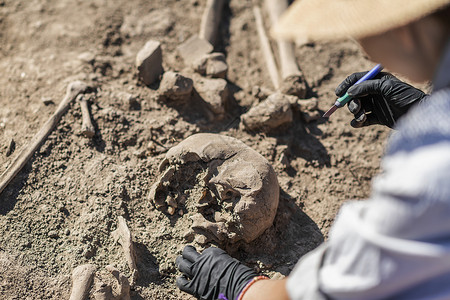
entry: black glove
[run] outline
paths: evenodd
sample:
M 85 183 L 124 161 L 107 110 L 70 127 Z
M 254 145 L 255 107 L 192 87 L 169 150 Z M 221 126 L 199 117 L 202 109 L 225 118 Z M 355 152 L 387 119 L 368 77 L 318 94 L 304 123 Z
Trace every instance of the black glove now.
M 217 300 L 222 293 L 228 300 L 235 300 L 248 282 L 258 275 L 253 270 L 228 255 L 224 250 L 212 247 L 205 250 L 200 255 L 194 247 L 188 245 L 183 249 L 182 256 L 177 257 L 176 262 L 176 267 L 184 274 L 176 279 L 176 283 L 180 290 L 189 293 L 202 300 Z
M 383 72 L 377 75 L 374 79 L 363 82 L 357 85 L 353 86 L 360 78 L 364 76 L 367 72 L 355 73 L 346 78 L 336 89 L 336 94 L 339 98 L 347 92 L 353 99 L 348 104 L 348 108 L 355 117 L 351 122 L 351 126 L 355 128 L 377 124 L 385 125 L 392 128 L 398 119 L 407 112 L 414 103 L 417 103 L 428 95 L 410 85 L 401 81 L 391 74 Z

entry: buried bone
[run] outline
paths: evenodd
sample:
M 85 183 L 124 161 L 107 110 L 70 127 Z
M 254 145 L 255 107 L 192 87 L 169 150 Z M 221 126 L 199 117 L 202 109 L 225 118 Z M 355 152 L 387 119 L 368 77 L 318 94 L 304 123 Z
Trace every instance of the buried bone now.
M 94 289 L 93 296 L 95 300 L 130 300 L 130 284 L 127 277 L 118 270 L 113 265 L 109 265 L 105 267 L 108 272 L 108 275 L 103 272 L 98 273 L 96 280 Z
M 124 252 L 125 257 L 131 273 L 132 284 L 134 284 L 137 278 L 138 274 L 136 263 L 136 257 L 135 248 L 132 239 L 131 233 L 126 223 L 126 220 L 122 216 L 118 216 L 118 223 L 117 228 L 112 234 L 113 238 L 121 244 Z
M 187 193 L 186 206 L 194 210 L 193 223 L 193 229 L 206 235 L 217 242 L 236 242 L 242 240 L 250 243 L 272 225 L 279 201 L 279 186 L 275 172 L 267 160 L 258 153 L 237 139 L 223 135 L 202 133 L 191 136 L 169 150 L 160 168 L 162 174 L 152 187 L 149 198 L 162 209 L 167 206 L 167 199 L 176 188 L 181 188 L 177 180 L 177 174 L 181 174 L 181 179 L 193 169 L 193 164 L 202 165 L 206 168 L 206 175 L 198 176 L 195 185 L 203 190 L 201 196 Z M 207 216 L 213 214 L 213 221 Z M 213 212 L 218 209 L 222 210 L 219 213 Z M 181 201 L 177 201 L 179 206 Z M 186 191 L 177 191 L 181 193 Z
M 95 128 L 92 122 L 91 117 L 89 110 L 88 103 L 84 95 L 82 94 L 81 94 L 77 96 L 77 100 L 79 103 L 81 108 L 82 116 L 82 123 L 81 132 L 85 137 L 90 138 L 94 137 L 95 133 Z
M 92 282 L 96 270 L 96 266 L 91 264 L 84 264 L 86 265 L 81 265 L 75 268 L 72 273 L 72 277 L 73 285 L 71 294 L 69 300 L 83 300 L 88 298 L 88 295 Z

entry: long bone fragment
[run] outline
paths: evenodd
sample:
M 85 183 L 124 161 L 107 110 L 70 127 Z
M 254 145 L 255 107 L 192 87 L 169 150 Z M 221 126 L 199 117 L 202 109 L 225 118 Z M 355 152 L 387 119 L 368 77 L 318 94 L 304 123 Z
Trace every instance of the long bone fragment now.
M 122 246 L 126 260 L 130 270 L 131 274 L 131 283 L 133 286 L 137 279 L 138 273 L 136 262 L 136 255 L 131 233 L 126 223 L 126 220 L 122 216 L 118 216 L 118 223 L 117 228 L 112 234 L 114 239 L 118 241 Z
M 253 10 L 256 22 L 257 29 L 263 54 L 265 58 L 270 77 L 275 88 L 275 89 L 279 89 L 280 84 L 279 81 L 279 76 L 273 53 L 267 36 L 264 28 L 262 14 L 261 16 L 261 11 L 259 7 L 255 6 Z
M 78 102 L 79 102 L 82 114 L 82 123 L 81 132 L 85 137 L 90 138 L 94 137 L 95 133 L 95 128 L 92 122 L 90 113 L 89 111 L 88 102 L 84 95 L 80 94 L 77 98 Z
M 297 63 L 294 50 L 294 44 L 291 42 L 277 39 L 277 43 L 278 49 L 282 83 L 280 88 L 283 93 L 292 94 L 304 98 L 306 95 L 306 84 L 302 73 Z M 276 24 L 281 16 L 286 10 L 288 7 L 288 0 L 265 0 L 266 7 L 273 27 Z
M 20 154 L 16 157 L 8 168 L 0 177 L 0 194 L 5 188 L 24 166 L 33 155 L 36 150 L 43 144 L 49 135 L 57 125 L 61 118 L 67 110 L 69 106 L 76 98 L 79 94 L 83 93 L 87 90 L 88 86 L 84 83 L 80 81 L 74 81 L 69 84 L 65 96 L 54 113 L 46 122 L 39 131 L 25 147 L 21 150 Z
M 94 275 L 96 271 L 96 266 L 91 264 L 84 264 L 86 265 L 81 265 L 75 268 L 72 273 L 72 277 L 73 285 L 71 294 L 69 300 L 83 300 L 87 299 L 88 294 L 93 280 Z

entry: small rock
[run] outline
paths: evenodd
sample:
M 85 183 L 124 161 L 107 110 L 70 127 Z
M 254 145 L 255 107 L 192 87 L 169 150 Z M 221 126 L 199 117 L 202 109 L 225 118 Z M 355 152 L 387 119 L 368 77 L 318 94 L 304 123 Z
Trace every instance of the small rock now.
M 77 58 L 81 61 L 85 63 L 92 64 L 94 63 L 95 59 L 95 54 L 91 53 L 93 52 L 84 52 L 79 55 L 78 56 Z
M 283 152 L 280 156 L 279 161 L 284 167 L 285 168 L 289 168 L 290 166 L 290 164 L 289 159 L 288 159 L 286 154 L 284 153 Z
M 209 79 L 198 76 L 193 78 L 195 81 L 194 86 L 195 90 L 199 93 L 200 97 L 205 101 L 212 112 L 219 116 L 224 116 L 230 101 L 230 95 L 228 85 L 226 80 L 218 78 L 216 79 Z
M 196 61 L 202 57 L 206 54 L 213 52 L 213 46 L 206 40 L 201 38 L 196 35 L 194 35 L 183 43 L 177 47 L 178 52 L 185 62 L 186 66 L 190 66 L 192 62 Z
M 129 93 L 123 92 L 125 93 L 121 93 L 120 97 L 125 107 L 130 110 L 137 109 L 141 106 L 140 105 L 137 97 Z
M 250 109 L 249 111 L 241 116 L 242 123 L 246 130 L 269 132 L 283 125 L 290 124 L 293 120 L 293 112 L 291 106 L 294 96 L 288 96 L 278 92 L 273 94 L 266 99 Z
M 54 104 L 53 99 L 49 97 L 42 97 L 41 100 L 43 104 L 47 106 L 47 105 Z
M 175 208 L 170 206 L 169 206 L 167 210 L 170 215 L 174 215 L 175 212 Z
M 48 237 L 53 238 L 58 238 L 59 236 L 59 235 L 58 231 L 54 230 L 50 231 L 47 233 L 47 235 Z
M 254 86 L 252 90 L 252 96 L 253 96 L 259 100 L 261 101 L 265 99 L 270 96 L 270 95 L 274 93 L 270 90 L 266 88 L 258 86 Z
M 309 123 L 317 120 L 321 118 L 321 114 L 318 110 L 318 99 L 316 98 L 311 98 L 313 99 L 304 100 L 300 100 L 296 103 L 299 107 L 302 113 L 303 118 L 306 123 Z
M 14 140 L 14 139 L 11 138 L 6 150 L 6 156 L 9 157 L 15 150 L 16 144 Z
M 176 99 L 181 99 L 186 97 L 190 95 L 193 89 L 193 83 L 192 79 L 185 77 L 177 72 L 168 71 L 164 73 L 160 86 L 159 90 L 161 94 L 169 98 Z
M 175 199 L 170 195 L 169 195 L 166 200 L 167 205 L 171 207 L 176 208 L 178 207 L 178 205 Z
M 206 237 L 203 235 L 197 235 L 195 238 L 195 242 L 199 244 L 200 245 L 205 245 L 208 241 L 207 237 Z
M 136 59 L 136 66 L 138 70 L 139 76 L 146 85 L 149 85 L 153 83 L 158 80 L 160 76 L 163 72 L 162 61 L 162 54 L 160 42 L 152 40 L 149 40 L 145 45 L 138 53 Z
M 280 90 L 283 94 L 296 96 L 300 98 L 304 98 L 306 97 L 307 89 L 307 85 L 305 80 L 303 76 L 293 75 L 284 79 L 282 83 L 281 82 Z
M 204 76 L 215 78 L 225 78 L 227 74 L 228 68 L 226 61 L 225 55 L 222 53 L 212 53 L 210 54 L 206 54 L 193 62 L 192 66 L 195 71 Z

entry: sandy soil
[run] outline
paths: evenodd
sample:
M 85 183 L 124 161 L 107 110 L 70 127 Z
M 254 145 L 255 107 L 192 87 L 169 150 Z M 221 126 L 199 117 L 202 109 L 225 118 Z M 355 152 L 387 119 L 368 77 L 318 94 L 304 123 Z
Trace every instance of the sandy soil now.
M 82 263 L 94 263 L 100 269 L 111 263 L 126 274 L 130 273 L 120 245 L 111 236 L 117 225 L 117 216 L 124 216 L 133 234 L 137 250 L 139 278 L 132 290 L 132 299 L 191 299 L 175 287 L 176 270 L 173 262 L 183 246 L 191 240 L 185 234 L 190 225 L 189 216 L 174 217 L 155 209 L 146 196 L 158 173 L 158 166 L 167 150 L 185 138 L 197 132 L 220 133 L 238 138 L 268 159 L 276 171 L 281 189 L 280 206 L 273 226 L 254 242 L 235 246 L 231 254 L 247 264 L 270 275 L 288 275 L 298 259 L 324 240 L 340 206 L 345 200 L 366 198 L 370 192 L 370 179 L 377 173 L 384 142 L 390 131 L 376 126 L 366 130 L 356 130 L 349 127 L 350 113 L 342 108 L 328 122 L 318 121 L 306 124 L 297 115 L 292 126 L 282 132 L 271 134 L 249 133 L 239 128 L 239 116 L 258 101 L 250 94 L 254 86 L 273 88 L 259 46 L 252 10 L 252 1 L 231 1 L 224 14 L 221 33 L 223 40 L 217 48 L 226 54 L 229 66 L 228 79 L 238 106 L 222 121 L 208 121 L 207 117 L 197 110 L 188 110 L 159 101 L 157 91 L 158 85 L 147 87 L 138 82 L 134 64 L 136 54 L 148 39 L 156 39 L 162 43 L 165 70 L 183 71 L 184 65 L 176 50 L 177 46 L 198 31 L 205 0 L 121 0 L 111 1 L 35 0 L 25 1 L 3 0 L 0 4 L 0 67 L 3 71 L 0 81 L 0 172 L 4 171 L 56 108 L 63 97 L 68 83 L 79 78 L 94 87 L 92 109 L 97 135 L 91 140 L 81 136 L 81 114 L 79 104 L 74 104 L 38 152 L 0 196 L 0 294 L 2 299 L 66 299 L 70 295 L 72 270 Z M 323 112 L 335 101 L 334 88 L 350 73 L 371 68 L 373 64 L 366 60 L 353 41 L 307 44 L 296 48 L 298 62 L 310 86 L 308 97 L 316 96 Z M 128 93 L 138 98 L 138 106 L 129 107 L 126 101 Z M 78 57 L 86 51 L 96 59 L 89 64 Z M 17 148 L 9 157 L 5 154 L 12 138 Z M 283 154 L 291 164 L 287 168 L 279 161 Z M 52 100 L 54 104 L 44 105 L 42 98 Z

